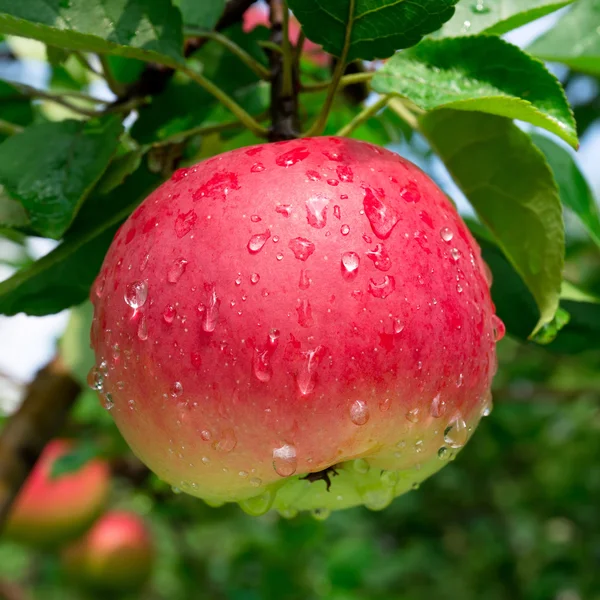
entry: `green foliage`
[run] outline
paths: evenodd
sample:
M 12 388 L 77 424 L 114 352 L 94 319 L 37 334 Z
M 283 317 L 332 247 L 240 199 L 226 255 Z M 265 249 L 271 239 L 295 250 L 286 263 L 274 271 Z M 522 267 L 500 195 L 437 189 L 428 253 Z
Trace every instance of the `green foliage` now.
M 572 0 L 460 0 L 456 6 L 454 17 L 441 28 L 439 35 L 446 37 L 451 37 L 484 33 L 488 34 L 501 35 L 575 2 Z
M 600 0 L 579 0 L 553 29 L 544 34 L 533 43 L 528 49 L 530 53 L 543 59 L 557 62 L 561 62 L 574 69 L 593 74 L 600 74 L 600 36 L 598 32 L 598 25 L 600 21 Z
M 436 30 L 446 21 L 452 17 L 454 6 L 458 0 L 418 0 L 408 3 L 395 0 L 338 0 L 332 3 L 325 0 L 290 0 L 289 5 L 304 29 L 308 38 L 323 46 L 325 50 L 336 56 L 341 56 L 348 38 L 348 60 L 362 59 L 387 58 L 397 50 L 415 45 L 423 36 Z
M 494 36 L 478 36 L 443 40 L 425 40 L 415 47 L 392 57 L 373 79 L 373 89 L 384 94 L 397 94 L 404 96 L 424 110 L 443 108 L 483 112 L 525 121 L 547 129 L 577 148 L 578 144 L 575 123 L 560 83 L 538 62 L 516 47 Z
M 557 188 L 548 165 L 529 137 L 507 119 L 481 113 L 469 113 L 445 109 L 426 114 L 421 120 L 421 128 L 477 212 L 481 220 L 490 230 L 507 257 L 521 276 L 536 300 L 540 313 L 539 327 L 552 319 L 558 307 L 564 257 L 564 240 L 562 212 Z

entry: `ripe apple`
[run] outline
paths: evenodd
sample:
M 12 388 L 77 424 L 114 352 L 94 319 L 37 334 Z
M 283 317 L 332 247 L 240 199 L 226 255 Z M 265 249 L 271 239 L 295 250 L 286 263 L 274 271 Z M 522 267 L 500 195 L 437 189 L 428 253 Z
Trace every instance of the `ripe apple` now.
M 151 534 L 145 522 L 135 513 L 124 511 L 111 511 L 102 516 L 84 536 L 71 544 L 63 550 L 62 559 L 65 570 L 74 580 L 88 587 L 106 591 L 134 591 L 142 587 L 151 574 L 154 558 L 154 547 Z
M 368 143 L 335 137 L 320 137 L 241 148 L 178 171 L 140 205 L 115 236 L 90 296 L 96 308 L 91 333 L 97 360 L 92 376 L 120 430 L 136 454 L 161 477 L 178 488 L 213 503 L 236 501 L 254 515 L 272 507 L 289 516 L 300 510 L 326 511 L 361 504 L 380 509 L 443 466 L 463 445 L 490 404 L 490 383 L 496 368 L 495 343 L 503 334 L 503 325 L 495 315 L 479 248 L 445 194 L 418 167 L 394 153 Z
M 57 460 L 71 451 L 72 443 L 66 440 L 56 439 L 47 444 L 29 477 L 20 492 L 13 506 L 5 528 L 5 534 L 16 541 L 36 546 L 52 546 L 76 537 L 86 530 L 100 513 L 107 497 L 110 483 L 108 465 L 102 460 L 91 460 L 77 471 L 55 477 L 51 476 L 53 465 Z
M 244 13 L 243 22 L 243 29 L 247 32 L 251 31 L 256 27 L 262 25 L 270 28 L 269 8 L 265 5 L 258 4 L 254 4 Z M 325 52 L 321 46 L 307 39 L 306 39 L 303 46 L 303 56 L 315 65 L 321 67 L 328 67 L 331 58 L 329 54 Z M 289 36 L 292 44 L 297 44 L 301 31 L 301 27 L 298 21 L 294 16 L 290 16 L 289 23 Z

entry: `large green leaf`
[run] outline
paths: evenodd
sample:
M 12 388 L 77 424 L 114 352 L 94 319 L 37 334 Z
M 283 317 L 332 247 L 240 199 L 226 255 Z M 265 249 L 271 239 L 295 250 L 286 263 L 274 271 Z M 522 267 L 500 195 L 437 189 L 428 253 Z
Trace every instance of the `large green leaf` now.
M 203 29 L 212 30 L 216 25 L 224 10 L 226 2 L 225 0 L 175 0 L 174 4 L 179 7 L 182 14 L 184 25 Z
M 561 18 L 555 26 L 536 40 L 528 48 L 529 52 L 545 60 L 564 63 L 573 69 L 594 74 L 600 74 L 600 0 L 579 0 L 565 16 Z
M 35 39 L 51 45 L 70 49 L 102 53 L 110 53 L 174 66 L 183 60 L 182 51 L 183 46 L 181 13 L 167 0 L 37 0 L 0 0 L 0 33 L 9 34 Z
M 69 226 L 86 196 L 107 167 L 117 147 L 122 128 L 120 120 L 114 116 L 86 121 L 69 120 L 32 126 L 0 143 L 0 183 L 12 198 L 21 202 L 27 213 L 31 230 L 47 237 L 60 238 Z
M 18 125 L 27 125 L 33 120 L 33 114 L 30 98 L 21 94 L 19 90 L 9 83 L 4 81 L 0 80 L 0 119 Z M 4 135 L 0 134 L 0 140 L 5 139 Z
M 91 285 L 99 270 L 107 250 L 119 225 L 159 181 L 158 177 L 150 174 L 143 166 L 110 194 L 90 197 L 83 207 L 74 225 L 57 248 L 34 263 L 0 284 L 0 314 L 12 315 L 22 312 L 37 316 L 55 313 L 80 303 L 88 297 Z
M 540 316 L 536 329 L 552 319 L 558 306 L 564 259 L 564 231 L 561 206 L 555 181 L 543 156 L 527 135 L 507 119 L 491 115 L 439 109 L 420 118 L 421 129 L 444 162 L 455 180 L 477 212 L 481 220 L 490 230 L 505 254 L 529 288 L 539 308 Z
M 395 93 L 406 97 L 423 109 L 450 108 L 468 111 L 480 111 L 525 121 L 544 128 L 560 136 L 573 146 L 577 147 L 576 125 L 560 83 L 542 64 L 514 46 L 495 36 L 477 36 L 424 41 L 414 48 L 393 56 L 373 78 L 372 85 L 376 91 L 386 94 Z
M 600 215 L 595 198 L 586 180 L 582 174 L 572 154 L 567 149 L 562 147 L 549 138 L 538 134 L 534 133 L 530 135 L 536 145 L 544 154 L 553 172 L 559 188 L 561 201 L 578 216 L 595 243 L 600 246 Z
M 575 0 L 460 0 L 456 6 L 454 17 L 443 26 L 440 32 L 440 36 L 447 37 L 484 33 L 500 35 L 526 24 L 572 3 Z
M 336 56 L 341 56 L 347 35 L 349 35 L 348 60 L 363 59 L 386 58 L 392 55 L 396 50 L 410 47 L 418 43 L 423 36 L 436 30 L 445 22 L 452 17 L 457 0 L 333 0 L 289 0 L 290 7 L 300 22 L 304 31 L 309 39 L 323 46 L 326 51 Z

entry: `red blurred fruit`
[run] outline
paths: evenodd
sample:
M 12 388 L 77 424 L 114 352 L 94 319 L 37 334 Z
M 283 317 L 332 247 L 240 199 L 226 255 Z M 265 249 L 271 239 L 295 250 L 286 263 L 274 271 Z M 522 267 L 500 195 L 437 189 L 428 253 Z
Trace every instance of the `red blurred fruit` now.
M 124 511 L 111 511 L 102 516 L 84 536 L 67 547 L 62 554 L 63 563 L 66 571 L 73 579 L 88 587 L 108 591 L 136 591 L 145 584 L 151 574 L 154 560 L 154 547 L 151 534 L 145 522 L 136 514 Z
M 5 530 L 6 536 L 17 541 L 37 546 L 49 546 L 58 544 L 78 536 L 89 527 L 102 510 L 109 491 L 109 469 L 105 462 L 98 460 L 90 461 L 77 471 L 51 478 L 52 466 L 57 460 L 71 451 L 73 444 L 65 440 L 55 440 L 48 443 L 20 492 L 12 508 Z
M 307 509 L 321 512 L 361 504 L 380 509 L 443 466 L 464 444 L 490 403 L 489 389 L 496 365 L 495 342 L 503 328 L 494 311 L 478 246 L 444 193 L 416 166 L 396 154 L 365 142 L 326 136 L 238 149 L 178 171 L 144 201 L 116 235 L 91 294 L 96 309 L 91 334 L 98 364 L 92 375 L 114 399 L 113 418 L 136 454 L 162 478 L 184 491 L 212 502 L 239 501 L 244 509 L 257 515 L 272 506 L 287 515 Z M 311 472 L 313 482 L 300 478 Z
M 244 31 L 248 32 L 261 25 L 266 27 L 270 27 L 269 10 L 266 5 L 254 4 L 244 13 L 243 22 L 243 27 Z M 324 51 L 321 46 L 307 39 L 306 39 L 303 46 L 303 56 L 308 60 L 314 64 L 321 67 L 328 67 L 331 56 Z M 289 36 L 292 44 L 297 44 L 301 30 L 301 26 L 296 18 L 291 16 L 289 20 Z

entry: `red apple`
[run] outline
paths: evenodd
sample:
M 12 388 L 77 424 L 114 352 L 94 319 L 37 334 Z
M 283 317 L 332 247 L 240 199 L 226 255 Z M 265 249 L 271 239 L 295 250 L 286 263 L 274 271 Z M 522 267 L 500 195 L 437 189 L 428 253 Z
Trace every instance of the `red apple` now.
M 244 13 L 243 22 L 243 29 L 247 32 L 251 31 L 256 27 L 262 25 L 266 27 L 270 27 L 269 9 L 266 5 L 254 4 Z M 308 60 L 314 64 L 321 67 L 328 67 L 331 56 L 325 52 L 321 46 L 307 39 L 306 39 L 303 46 L 303 56 Z M 292 44 L 297 44 L 301 31 L 301 27 L 296 17 L 290 16 L 289 23 L 289 36 Z
M 46 546 L 58 544 L 79 535 L 88 528 L 101 511 L 109 491 L 109 470 L 107 464 L 99 459 L 90 461 L 77 471 L 55 477 L 51 476 L 53 465 L 58 459 L 71 451 L 72 443 L 65 440 L 53 440 L 46 446 L 29 477 L 20 492 L 12 508 L 5 530 L 7 536 L 17 541 L 37 546 Z
M 124 511 L 111 511 L 102 516 L 84 536 L 63 550 L 62 559 L 66 571 L 73 579 L 86 586 L 100 590 L 111 591 L 136 591 L 145 584 L 151 574 L 154 558 L 154 548 L 151 534 L 145 522 L 136 514 Z
M 136 454 L 163 479 L 191 494 L 213 503 L 238 500 L 248 512 L 259 513 L 273 506 L 286 515 L 305 509 L 323 511 L 361 504 L 380 509 L 444 465 L 465 442 L 489 406 L 491 380 L 496 369 L 495 342 L 504 330 L 494 311 L 479 248 L 447 197 L 418 167 L 398 155 L 367 143 L 332 136 L 240 148 L 179 171 L 145 200 L 117 233 L 90 296 L 96 306 L 91 335 L 98 363 L 92 374 L 102 393 L 112 395 L 114 420 Z

